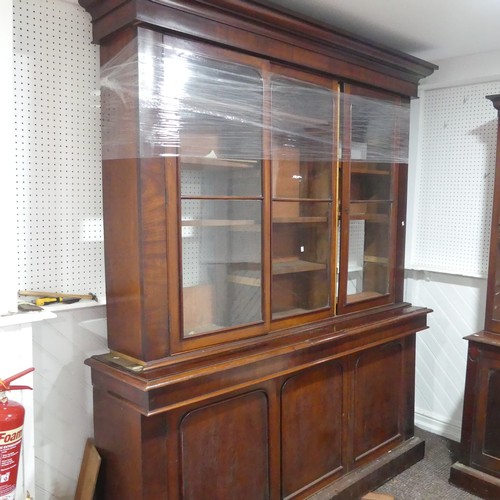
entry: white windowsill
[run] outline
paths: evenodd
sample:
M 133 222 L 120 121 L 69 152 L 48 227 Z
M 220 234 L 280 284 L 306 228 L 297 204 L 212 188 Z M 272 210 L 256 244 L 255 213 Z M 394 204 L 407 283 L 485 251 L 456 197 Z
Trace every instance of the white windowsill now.
M 45 310 L 41 311 L 35 312 L 27 312 L 11 314 L 11 315 L 0 316 L 0 328 L 5 327 L 30 323 L 44 320 L 48 319 L 52 319 L 57 317 L 55 313 Z
M 83 300 L 79 302 L 71 304 L 57 304 L 45 306 L 42 311 L 22 312 L 10 314 L 11 315 L 0 316 L 0 328 L 9 326 L 18 325 L 50 319 L 57 318 L 57 313 L 79 309 L 85 309 L 100 306 L 105 306 L 106 304 L 105 299 L 99 299 L 99 302 L 87 300 Z

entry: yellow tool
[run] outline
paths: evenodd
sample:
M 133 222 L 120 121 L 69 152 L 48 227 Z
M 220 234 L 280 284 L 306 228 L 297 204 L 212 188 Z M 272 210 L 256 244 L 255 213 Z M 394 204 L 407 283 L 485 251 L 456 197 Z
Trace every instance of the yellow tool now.
M 20 291 L 18 292 L 20 296 L 24 296 L 37 297 L 35 300 L 35 304 L 38 306 L 44 306 L 51 303 L 62 303 L 69 304 L 77 302 L 82 299 L 93 300 L 97 302 L 97 297 L 95 294 L 91 293 L 83 295 L 41 291 L 31 291 Z
M 40 306 L 44 306 L 51 303 L 62 303 L 69 304 L 77 302 L 81 299 L 75 298 L 65 299 L 61 297 L 45 297 L 43 298 L 37 298 L 35 301 L 35 305 Z

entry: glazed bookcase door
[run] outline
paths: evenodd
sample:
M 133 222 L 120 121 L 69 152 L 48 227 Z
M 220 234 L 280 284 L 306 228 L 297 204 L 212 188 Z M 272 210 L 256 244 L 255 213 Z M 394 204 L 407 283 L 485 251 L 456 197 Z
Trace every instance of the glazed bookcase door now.
M 400 130 L 400 119 L 398 111 L 398 97 L 380 92 L 345 85 L 343 120 L 341 245 L 341 255 L 339 273 L 339 313 L 395 302 L 395 282 L 398 255 L 402 255 L 403 234 L 404 220 L 399 220 L 398 206 L 400 170 L 406 172 L 406 166 L 398 163 L 406 131 Z
M 273 68 L 270 80 L 271 114 L 272 240 L 272 261 L 271 304 L 272 320 L 276 321 L 305 314 L 332 315 L 335 302 L 335 275 L 332 271 L 336 256 L 336 188 L 337 182 L 336 141 L 337 101 L 338 93 L 337 84 L 329 80 L 289 70 Z
M 264 105 L 263 62 L 254 58 L 227 53 L 223 50 L 205 48 L 184 41 L 180 51 L 178 43 L 174 48 L 165 47 L 165 71 L 171 73 L 172 90 L 177 107 L 175 111 L 178 128 L 178 142 L 173 159 L 167 160 L 167 173 L 169 185 L 176 185 L 179 196 L 170 201 L 169 216 L 172 223 L 178 225 L 178 244 L 171 247 L 171 255 L 177 253 L 181 273 L 176 272 L 172 264 L 170 285 L 173 298 L 180 289 L 179 301 L 171 300 L 174 312 L 178 311 L 180 338 L 173 340 L 174 348 L 182 350 L 252 336 L 263 332 L 265 317 L 265 252 L 263 243 L 265 202 L 263 192 L 263 125 Z

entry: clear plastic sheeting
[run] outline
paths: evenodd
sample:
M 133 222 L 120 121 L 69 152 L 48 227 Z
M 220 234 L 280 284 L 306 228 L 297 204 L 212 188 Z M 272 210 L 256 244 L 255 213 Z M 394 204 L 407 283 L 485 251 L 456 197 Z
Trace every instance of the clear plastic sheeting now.
M 292 149 L 303 161 L 331 161 L 335 159 L 391 163 L 407 163 L 409 105 L 339 93 L 330 88 L 271 73 L 259 67 L 205 56 L 172 46 L 167 42 L 161 45 L 141 41 L 131 43 L 101 68 L 101 91 L 103 98 L 103 156 L 105 160 L 140 157 L 177 156 L 188 159 L 197 158 L 212 162 L 217 160 L 242 162 L 289 157 Z

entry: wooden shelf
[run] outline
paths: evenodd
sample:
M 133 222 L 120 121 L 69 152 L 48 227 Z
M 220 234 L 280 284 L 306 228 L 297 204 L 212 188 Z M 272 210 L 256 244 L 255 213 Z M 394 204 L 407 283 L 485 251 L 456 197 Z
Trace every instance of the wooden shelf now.
M 296 273 L 317 271 L 326 269 L 326 264 L 300 260 L 298 259 L 292 259 L 288 260 L 274 260 L 272 264 L 272 275 L 280 275 Z
M 185 156 L 180 156 L 180 162 L 181 168 L 188 165 L 190 169 L 197 168 L 203 169 L 207 168 L 214 169 L 239 168 L 252 168 L 261 162 L 254 160 L 245 160 L 227 159 L 207 157 Z
M 326 269 L 326 265 L 324 264 L 300 260 L 298 259 L 288 259 L 284 260 L 273 261 L 272 268 L 272 275 L 283 275 L 297 273 L 318 271 Z M 261 272 L 256 270 L 242 270 L 232 273 L 227 277 L 227 281 L 237 284 L 249 286 L 260 287 L 261 285 Z
M 372 166 L 361 164 L 355 164 L 351 166 L 351 174 L 375 175 L 389 176 L 392 172 L 389 170 L 378 170 Z
M 358 213 L 354 214 L 350 214 L 350 220 L 364 220 L 368 222 L 381 223 L 388 223 L 390 219 L 389 215 L 384 214 L 368 213 Z
M 389 260 L 388 258 L 384 257 L 375 256 L 371 256 L 365 255 L 364 258 L 364 262 L 382 264 L 388 264 Z
M 262 227 L 261 224 L 253 223 L 254 224 L 244 225 L 234 225 L 230 227 L 230 230 L 234 232 L 260 232 Z
M 319 127 L 330 127 L 333 131 L 333 124 L 323 119 L 315 118 L 297 114 L 284 112 L 285 111 L 280 111 L 273 114 L 272 119 L 273 124 L 277 123 L 275 122 L 297 123 L 301 125 L 313 125 Z M 275 134 L 278 135 L 286 135 L 284 134 Z
M 220 227 L 237 226 L 235 227 L 244 226 L 255 226 L 257 225 L 254 220 L 238 220 L 216 219 L 206 219 L 202 220 L 182 220 L 182 227 Z
M 241 271 L 237 271 L 237 273 L 229 275 L 227 278 L 227 281 L 237 284 L 256 287 L 261 287 L 261 272 L 256 270 L 243 270 Z
M 308 217 L 294 216 L 291 217 L 279 217 L 272 220 L 273 224 L 285 224 L 296 223 L 300 224 L 315 223 L 325 223 L 329 219 L 325 216 L 312 216 Z
M 347 301 L 350 303 L 358 302 L 377 298 L 384 296 L 378 292 L 368 291 L 348 295 Z

